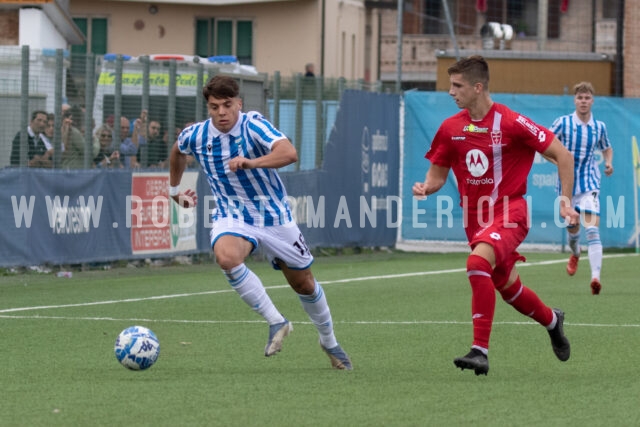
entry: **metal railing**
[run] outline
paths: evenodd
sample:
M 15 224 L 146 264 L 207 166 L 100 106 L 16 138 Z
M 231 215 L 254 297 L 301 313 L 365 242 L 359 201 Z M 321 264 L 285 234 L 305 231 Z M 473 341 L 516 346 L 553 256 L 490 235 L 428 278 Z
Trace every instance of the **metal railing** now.
M 143 134 L 163 141 L 167 156 L 178 131 L 188 123 L 207 119 L 206 106 L 201 94 L 201 89 L 206 80 L 218 73 L 230 74 L 239 81 L 245 111 L 254 110 L 261 112 L 286 134 L 299 151 L 301 160 L 287 170 L 315 169 L 321 167 L 324 147 L 334 122 L 342 93 L 346 90 L 389 91 L 378 82 L 370 83 L 296 75 L 283 78 L 278 71 L 269 76 L 250 67 L 231 62 L 185 55 L 154 55 L 135 57 L 123 55 L 71 55 L 65 50 L 31 49 L 27 46 L 0 46 L 0 112 L 0 167 L 29 167 L 37 145 L 45 144 L 48 162 L 37 163 L 38 167 L 50 167 L 56 169 L 86 169 L 104 166 L 96 156 L 106 150 L 116 151 L 124 138 L 131 137 L 136 119 L 146 119 Z M 167 167 L 166 163 L 157 163 L 150 161 L 150 144 L 140 143 L 135 165 L 139 168 Z M 73 118 L 73 125 L 82 137 L 82 145 L 68 143 L 70 127 L 65 124 L 70 106 L 77 106 L 83 113 Z M 44 129 L 30 129 L 34 111 L 46 112 L 51 123 Z M 112 141 L 109 147 L 101 146 L 99 131 L 111 131 Z M 148 128 L 150 121 L 157 121 L 162 129 L 159 135 L 152 135 Z M 126 118 L 129 128 L 120 125 L 120 117 Z M 109 167 L 119 166 L 115 161 Z M 67 161 L 75 155 L 75 161 Z

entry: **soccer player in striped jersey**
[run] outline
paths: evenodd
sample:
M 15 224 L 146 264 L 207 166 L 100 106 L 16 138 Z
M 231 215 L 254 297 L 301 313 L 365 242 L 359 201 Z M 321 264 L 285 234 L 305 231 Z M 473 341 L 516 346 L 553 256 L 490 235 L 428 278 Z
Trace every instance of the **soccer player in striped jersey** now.
M 450 85 L 449 93 L 462 111 L 444 121 L 438 130 L 426 155 L 431 162 L 424 182 L 415 182 L 412 191 L 414 196 L 423 197 L 435 193 L 445 184 L 451 169 L 457 180 L 463 210 L 465 231 L 472 251 L 467 260 L 467 274 L 472 293 L 471 304 L 473 339 L 470 353 L 454 359 L 455 366 L 462 369 L 473 369 L 476 375 L 489 373 L 488 350 L 494 315 L 497 291 L 505 302 L 547 329 L 554 353 L 559 360 L 566 361 L 570 356 L 570 344 L 563 331 L 564 312 L 545 305 L 533 290 L 523 285 L 515 266 L 516 262 L 526 259 L 516 251 L 529 231 L 528 207 L 524 196 L 528 177 L 536 152 L 541 153 L 557 163 L 560 180 L 569 186 L 560 203 L 560 216 L 571 224 L 578 223 L 579 216 L 569 203 L 573 181 L 573 162 L 570 154 L 555 137 L 553 133 L 503 105 L 492 101 L 489 91 L 489 67 L 482 56 L 473 56 L 460 60 L 448 69 Z
M 609 177 L 613 172 L 613 149 L 608 137 L 605 123 L 594 118 L 591 110 L 594 100 L 595 91 L 593 85 L 589 82 L 580 82 L 574 86 L 574 103 L 577 109 L 571 114 L 562 116 L 556 119 L 550 128 L 567 149 L 571 152 L 574 158 L 574 180 L 572 204 L 580 214 L 587 238 L 588 256 L 591 269 L 591 280 L 590 285 L 592 294 L 599 295 L 602 286 L 600 280 L 602 261 L 602 246 L 599 229 L 600 217 L 600 208 L 599 197 L 601 178 L 596 152 L 600 149 L 604 163 L 604 174 Z M 580 245 L 580 222 L 574 226 L 568 228 L 568 242 L 572 253 L 569 259 L 566 269 L 568 274 L 572 276 L 576 273 L 581 250 Z
M 238 83 L 231 77 L 218 75 L 209 80 L 202 92 L 207 104 L 209 119 L 192 125 L 182 131 L 170 154 L 170 181 L 169 196 L 183 207 L 196 207 L 197 197 L 193 190 L 179 191 L 179 186 L 186 164 L 188 155 L 194 155 L 207 177 L 216 205 L 212 213 L 211 245 L 217 262 L 231 286 L 246 304 L 265 319 L 269 325 L 269 336 L 264 356 L 272 356 L 281 350 L 283 339 L 293 330 L 292 325 L 275 306 L 257 275 L 245 265 L 245 259 L 256 250 L 261 249 L 274 268 L 282 271 L 286 279 L 298 296 L 303 308 L 318 331 L 321 348 L 328 356 L 334 369 L 352 370 L 351 360 L 338 343 L 334 334 L 332 318 L 323 288 L 314 277 L 310 268 L 313 258 L 297 225 L 293 219 L 285 188 L 276 170 L 298 161 L 296 149 L 286 137 L 258 112 L 243 112 Z

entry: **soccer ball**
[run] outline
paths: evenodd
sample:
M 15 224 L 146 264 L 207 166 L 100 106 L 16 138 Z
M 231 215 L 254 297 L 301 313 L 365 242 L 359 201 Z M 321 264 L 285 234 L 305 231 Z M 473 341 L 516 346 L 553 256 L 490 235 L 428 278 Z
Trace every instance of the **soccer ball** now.
M 132 326 L 122 331 L 118 336 L 115 343 L 115 355 L 118 361 L 125 367 L 132 370 L 145 370 L 149 368 L 156 362 L 160 352 L 160 345 L 157 337 L 150 329 L 140 326 Z

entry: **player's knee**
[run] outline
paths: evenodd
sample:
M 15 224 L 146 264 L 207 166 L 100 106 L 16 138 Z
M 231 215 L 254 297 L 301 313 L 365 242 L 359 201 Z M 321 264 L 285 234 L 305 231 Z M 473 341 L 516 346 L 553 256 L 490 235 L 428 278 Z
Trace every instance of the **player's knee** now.
M 597 228 L 599 225 L 599 215 L 595 214 L 586 214 L 582 219 L 585 229 L 586 231 L 590 228 L 595 227 Z
M 471 254 L 467 259 L 467 275 L 477 274 L 478 272 L 487 273 L 491 275 L 493 270 L 489 261 L 479 255 Z
M 226 271 L 231 270 L 244 262 L 243 258 L 235 256 L 229 252 L 223 251 L 215 251 L 215 261 L 221 269 Z
M 586 236 L 589 243 L 600 243 L 600 237 L 599 228 L 594 226 L 585 229 Z

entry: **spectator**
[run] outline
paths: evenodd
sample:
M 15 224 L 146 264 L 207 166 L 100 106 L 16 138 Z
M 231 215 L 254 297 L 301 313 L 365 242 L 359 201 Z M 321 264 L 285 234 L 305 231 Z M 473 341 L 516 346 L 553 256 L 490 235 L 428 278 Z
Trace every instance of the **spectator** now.
M 51 167 L 51 155 L 40 135 L 46 130 L 48 116 L 46 111 L 38 110 L 32 112 L 31 121 L 27 128 L 27 167 Z M 15 136 L 12 142 L 12 148 L 10 162 L 11 166 L 20 166 L 21 134 L 20 130 Z
M 83 127 L 84 115 L 82 107 L 74 104 L 70 109 L 63 114 L 62 133 L 62 139 L 65 149 L 62 155 L 62 167 L 65 169 L 80 169 L 84 168 L 85 145 L 85 139 L 82 134 L 81 130 Z M 95 153 L 97 153 L 97 147 L 90 146 L 91 151 L 90 158 L 93 158 Z
M 104 124 L 95 131 L 94 140 L 98 141 L 99 150 L 98 153 L 93 160 L 94 166 L 98 168 L 121 168 L 119 151 L 115 149 L 112 142 L 113 138 L 113 130 L 109 125 Z
M 54 149 L 53 144 L 54 133 L 55 121 L 55 115 L 52 113 L 47 113 L 47 124 L 44 131 L 40 136 L 47 150 L 47 154 L 50 159 L 54 158 L 53 157 L 53 153 Z M 64 151 L 64 145 L 61 146 L 61 151 Z
M 147 160 L 146 165 L 151 168 L 164 167 L 168 156 L 168 146 L 166 142 L 161 136 L 161 123 L 157 120 L 150 120 L 149 123 L 147 132 L 147 137 L 145 142 L 147 151 Z M 142 164 L 141 153 L 142 150 L 139 150 L 137 158 L 138 162 Z
M 143 110 L 139 118 L 134 121 L 133 131 L 131 137 L 128 137 L 129 129 L 129 120 L 125 117 L 121 117 L 121 134 L 120 155 L 125 167 L 130 168 L 137 168 L 140 166 L 138 162 L 137 157 L 140 145 L 146 143 L 147 125 L 147 111 Z
M 307 63 L 305 66 L 305 77 L 315 77 L 314 68 L 314 67 L 313 63 Z

